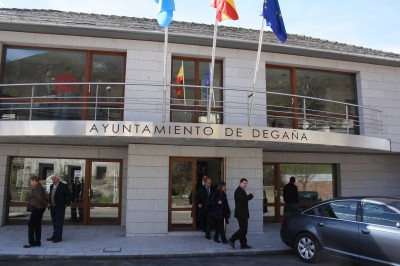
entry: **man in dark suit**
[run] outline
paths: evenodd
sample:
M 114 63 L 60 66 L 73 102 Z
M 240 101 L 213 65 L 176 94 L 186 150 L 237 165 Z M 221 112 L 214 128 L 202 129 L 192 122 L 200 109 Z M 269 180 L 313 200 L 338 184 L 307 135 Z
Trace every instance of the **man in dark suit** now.
M 71 193 L 69 187 L 65 183 L 60 182 L 61 178 L 59 175 L 52 175 L 51 178 L 53 183 L 50 187 L 49 201 L 49 205 L 53 226 L 53 234 L 50 238 L 46 239 L 55 243 L 61 242 L 62 240 L 63 227 L 66 207 L 71 203 Z
M 296 185 L 295 186 L 296 179 L 293 175 L 291 178 L 290 176 L 290 182 L 284 186 L 283 191 L 283 196 L 285 203 L 285 213 L 293 212 L 299 210 L 299 200 L 298 189 Z
M 205 231 L 205 236 L 207 239 L 211 239 L 210 235 L 211 231 L 212 222 L 211 201 L 211 196 L 213 192 L 211 186 L 213 181 L 209 178 L 207 178 L 204 184 L 204 186 L 199 187 L 196 194 L 196 203 L 198 210 L 198 216 L 197 216 L 200 221 L 200 226 L 203 231 Z
M 236 190 L 234 194 L 235 204 L 235 208 L 234 217 L 237 218 L 239 225 L 239 230 L 233 234 L 229 241 L 230 246 L 235 250 L 235 241 L 240 240 L 242 250 L 243 249 L 248 249 L 252 248 L 247 244 L 247 238 L 246 238 L 248 227 L 249 211 L 248 207 L 248 203 L 254 196 L 253 192 L 248 195 L 245 190 L 248 184 L 247 178 L 241 178 L 239 187 Z

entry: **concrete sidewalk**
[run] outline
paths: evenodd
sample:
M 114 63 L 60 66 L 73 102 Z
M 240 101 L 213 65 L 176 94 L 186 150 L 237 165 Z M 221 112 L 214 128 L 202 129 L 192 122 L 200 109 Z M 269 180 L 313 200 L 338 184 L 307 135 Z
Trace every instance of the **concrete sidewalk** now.
M 27 243 L 27 226 L 10 226 L 0 227 L 0 260 L 23 259 L 72 259 L 129 258 L 149 258 L 172 257 L 217 256 L 249 255 L 270 254 L 280 254 L 292 251 L 281 242 L 279 234 L 280 224 L 268 224 L 264 226 L 264 234 L 260 235 L 248 235 L 248 242 L 254 249 L 246 250 L 240 250 L 240 243 L 236 243 L 237 249 L 233 250 L 230 246 L 216 243 L 212 240 L 208 240 L 204 238 L 204 234 L 199 232 L 181 233 L 172 233 L 168 236 L 152 237 L 125 237 L 125 228 L 120 226 L 65 226 L 64 229 L 63 241 L 59 243 L 46 242 L 46 238 L 50 236 L 52 232 L 52 226 L 43 226 L 42 239 L 42 247 L 24 248 L 22 246 Z

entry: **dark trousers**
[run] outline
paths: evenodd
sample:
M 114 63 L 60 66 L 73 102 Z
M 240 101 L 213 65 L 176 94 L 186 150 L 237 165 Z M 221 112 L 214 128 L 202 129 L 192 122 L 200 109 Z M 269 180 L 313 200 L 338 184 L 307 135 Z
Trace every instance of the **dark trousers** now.
M 206 211 L 205 213 L 204 208 L 198 208 L 197 211 L 197 217 L 198 223 L 200 227 L 201 230 L 204 231 L 206 230 L 206 225 L 207 221 L 206 216 Z
M 29 244 L 33 245 L 37 245 L 41 244 L 41 240 L 42 220 L 45 209 L 36 209 L 31 213 L 28 225 L 28 234 Z
M 53 236 L 52 236 L 54 240 L 62 240 L 63 227 L 65 214 L 65 208 L 59 208 L 51 207 L 51 209 L 50 209 L 53 226 Z
M 210 211 L 205 214 L 206 216 L 206 226 L 205 231 L 206 229 L 205 236 L 208 238 L 210 238 L 212 226 L 214 221 L 211 211 Z
M 219 240 L 219 236 L 221 236 L 221 240 L 222 242 L 226 242 L 227 241 L 225 232 L 224 223 L 225 220 L 223 219 L 216 219 L 215 221 L 216 227 L 216 231 L 214 236 L 214 240 Z
M 240 240 L 241 245 L 242 247 L 247 245 L 247 239 L 246 237 L 248 229 L 248 219 L 237 219 L 239 224 L 239 230 L 233 234 L 230 240 L 230 241 L 234 243 L 236 240 Z

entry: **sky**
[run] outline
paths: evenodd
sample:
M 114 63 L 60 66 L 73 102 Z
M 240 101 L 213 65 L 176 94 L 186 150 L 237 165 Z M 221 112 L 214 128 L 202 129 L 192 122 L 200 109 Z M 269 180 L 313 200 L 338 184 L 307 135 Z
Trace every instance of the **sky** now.
M 279 0 L 287 32 L 291 34 L 295 34 L 366 47 L 400 54 L 400 0 Z M 98 0 L 0 0 L 0 6 L 8 8 L 49 9 L 68 11 L 137 17 L 156 18 L 157 12 L 157 6 L 153 0 L 113 0 L 109 1 Z M 174 14 L 174 20 L 209 24 L 213 24 L 215 20 L 215 11 L 209 6 L 210 0 L 175 0 L 176 10 Z M 223 21 L 221 25 L 256 29 L 261 29 L 261 13 L 263 0 L 234 0 L 240 17 L 239 21 Z

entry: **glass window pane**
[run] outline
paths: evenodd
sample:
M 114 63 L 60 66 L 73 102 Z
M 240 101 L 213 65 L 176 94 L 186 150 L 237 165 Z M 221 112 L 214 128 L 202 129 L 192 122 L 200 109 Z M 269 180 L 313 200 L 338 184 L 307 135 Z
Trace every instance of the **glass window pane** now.
M 171 104 L 175 104 L 185 106 L 192 106 L 196 103 L 194 102 L 195 96 L 195 89 L 183 86 L 184 85 L 196 85 L 195 74 L 195 62 L 186 60 L 174 60 L 172 66 L 172 84 L 178 84 L 182 86 L 175 86 L 171 87 Z
M 199 89 L 200 93 L 199 94 L 199 105 L 204 106 L 208 106 L 209 96 L 210 73 L 210 62 L 200 62 L 200 71 L 199 75 L 200 81 L 198 85 L 209 87 L 207 88 L 203 88 Z M 214 73 L 214 96 L 212 99 L 212 106 L 213 108 L 222 106 L 222 89 L 218 89 L 218 87 L 222 87 L 221 72 L 222 65 L 221 62 L 215 62 Z
M 357 202 L 355 201 L 337 201 L 339 202 L 334 202 L 324 205 L 325 209 L 321 210 L 320 215 L 324 217 L 349 221 L 356 221 L 357 219 Z
M 91 188 L 91 203 L 104 204 L 119 204 L 119 186 L 120 166 L 120 162 L 93 162 L 92 165 Z
M 363 220 L 366 224 L 367 223 L 385 226 L 396 227 L 397 224 L 400 223 L 400 213 L 397 212 L 385 205 L 380 204 L 368 203 L 363 203 Z
M 4 74 L 3 83 L 9 84 L 28 83 L 41 83 L 64 82 L 82 82 L 83 80 L 86 61 L 86 53 L 81 51 L 69 51 L 61 50 L 39 49 L 17 48 L 6 48 L 5 53 L 6 60 Z M 55 94 L 69 93 L 72 95 L 82 95 L 82 89 L 80 86 L 72 85 L 57 86 L 47 85 L 35 89 L 35 96 L 47 96 Z M 32 87 L 18 87 L 2 88 L 1 95 L 9 97 L 30 97 L 32 92 Z
M 267 67 L 266 70 L 266 91 L 268 92 L 279 93 L 292 94 L 290 69 L 283 69 Z M 270 111 L 293 112 L 292 107 L 292 97 L 288 96 L 283 96 L 271 94 L 267 94 L 267 110 Z
M 288 183 L 291 176 L 294 176 L 296 179 L 296 184 L 298 188 L 299 194 L 299 201 L 300 199 L 299 208 L 305 208 L 311 206 L 323 200 L 332 199 L 333 197 L 333 166 L 329 164 L 281 164 L 281 177 L 284 184 Z
M 171 212 L 171 225 L 180 227 L 183 226 L 192 226 L 193 224 L 192 201 L 188 201 L 193 195 L 193 181 L 194 167 L 193 162 L 183 161 L 173 161 L 171 165 L 171 174 L 172 174 L 171 178 L 172 182 L 171 193 L 172 200 L 171 204 L 171 208 L 174 208 Z
M 299 69 L 296 71 L 298 95 L 300 95 L 348 103 L 357 104 L 356 97 L 355 79 L 354 74 L 338 73 L 328 72 L 313 70 L 307 70 Z M 340 104 L 311 100 L 306 100 L 306 108 L 310 110 L 331 112 L 337 114 L 345 115 L 345 106 Z M 356 115 L 356 111 L 354 107 L 349 109 L 349 114 Z M 302 108 L 303 102 L 299 100 L 299 107 Z

